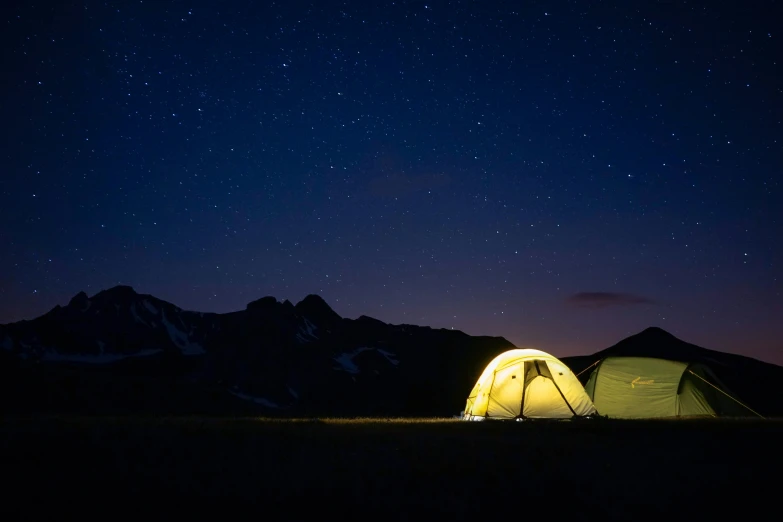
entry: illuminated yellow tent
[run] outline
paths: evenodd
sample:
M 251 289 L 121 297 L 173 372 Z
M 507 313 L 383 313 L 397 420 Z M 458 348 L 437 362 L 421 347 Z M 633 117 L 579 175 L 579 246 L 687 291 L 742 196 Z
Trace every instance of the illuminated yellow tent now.
M 491 361 L 479 378 L 469 395 L 463 417 L 466 420 L 544 418 L 570 418 L 574 416 L 587 416 L 596 413 L 596 409 L 581 383 L 568 367 L 554 356 L 536 349 L 512 349 L 501 354 Z

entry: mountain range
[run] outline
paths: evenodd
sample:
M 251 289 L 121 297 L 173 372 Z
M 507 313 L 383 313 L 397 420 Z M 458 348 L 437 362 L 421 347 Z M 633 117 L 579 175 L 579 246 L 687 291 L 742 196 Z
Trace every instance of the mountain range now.
M 356 319 L 341 318 L 320 296 L 310 294 L 296 304 L 270 296 L 248 303 L 244 310 L 222 314 L 188 311 L 150 295 L 138 293 L 128 286 L 116 286 L 89 297 L 84 292 L 36 319 L 0 325 L 0 407 L 10 413 L 153 414 L 255 414 L 273 416 L 454 416 L 464 407 L 465 397 L 490 359 L 515 346 L 503 337 L 471 336 L 459 331 L 404 324 L 392 325 L 364 315 Z M 776 383 L 783 381 L 783 367 L 736 355 L 709 350 L 685 342 L 658 328 L 650 328 L 594 355 L 562 358 L 577 374 L 608 354 L 651 356 L 707 362 L 728 387 L 764 415 L 783 415 Z M 580 376 L 584 383 L 590 373 L 586 370 Z

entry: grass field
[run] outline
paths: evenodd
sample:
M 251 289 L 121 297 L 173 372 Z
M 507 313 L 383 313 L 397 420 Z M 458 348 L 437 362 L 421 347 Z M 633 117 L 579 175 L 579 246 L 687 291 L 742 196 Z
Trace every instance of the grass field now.
M 340 518 L 377 520 L 467 520 L 479 517 L 525 519 L 535 516 L 551 522 L 576 517 L 580 520 L 622 520 L 628 522 L 697 515 L 699 521 L 739 515 L 744 521 L 779 517 L 783 421 L 604 421 L 504 423 L 500 422 L 468 423 L 447 419 L 270 420 L 266 419 L 29 417 L 0 420 L 0 467 L 4 478 L 0 498 L 3 520 L 42 519 L 128 519 L 146 516 L 156 520 L 234 520 L 238 519 L 295 520 Z

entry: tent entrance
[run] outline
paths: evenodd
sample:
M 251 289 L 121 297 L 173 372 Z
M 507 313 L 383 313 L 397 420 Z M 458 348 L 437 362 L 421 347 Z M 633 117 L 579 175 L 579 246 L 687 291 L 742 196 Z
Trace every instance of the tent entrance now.
M 539 417 L 538 410 L 535 403 L 546 402 L 551 409 L 551 404 L 555 390 L 572 415 L 577 415 L 555 380 L 545 360 L 535 359 L 523 362 L 522 367 L 522 388 L 518 419 L 525 419 L 531 417 Z M 526 413 L 526 406 L 529 408 Z

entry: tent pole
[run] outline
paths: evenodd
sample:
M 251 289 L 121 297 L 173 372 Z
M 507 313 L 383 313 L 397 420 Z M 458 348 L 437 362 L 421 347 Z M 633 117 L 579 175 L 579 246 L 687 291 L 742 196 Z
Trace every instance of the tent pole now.
M 493 373 L 493 377 L 488 391 L 487 394 L 487 405 L 484 416 L 485 418 L 489 418 L 489 407 L 491 396 L 492 389 L 494 385 L 494 383 L 496 376 L 497 371 L 496 369 Z
M 554 377 L 553 375 L 551 379 L 555 387 L 560 394 L 566 404 L 571 412 L 572 412 L 573 416 L 577 416 L 576 412 L 574 410 L 555 381 Z M 550 373 L 551 375 L 551 371 L 550 369 Z M 547 367 L 548 369 L 548 364 Z
M 520 410 L 518 418 L 524 419 L 524 412 L 525 394 L 527 386 L 526 383 L 526 377 L 527 379 L 526 371 L 527 365 L 526 367 L 527 362 L 523 361 L 522 366 L 523 371 L 522 372 L 522 393 L 520 406 Z
M 577 374 L 576 373 L 576 377 L 578 377 L 586 371 L 588 370 L 599 363 L 603 359 L 600 359 L 598 360 Z

